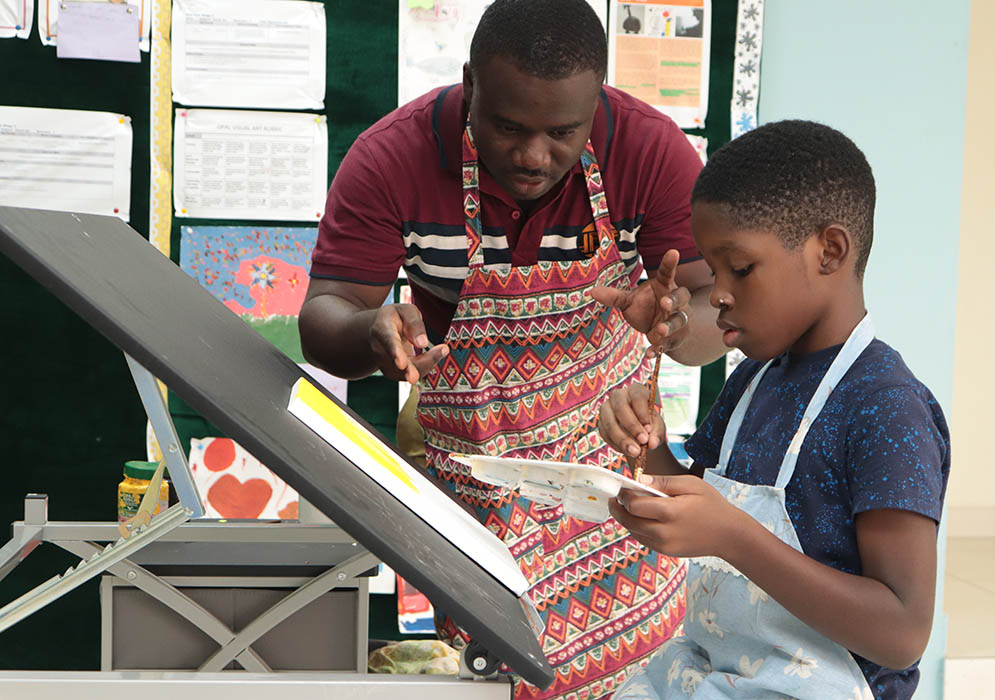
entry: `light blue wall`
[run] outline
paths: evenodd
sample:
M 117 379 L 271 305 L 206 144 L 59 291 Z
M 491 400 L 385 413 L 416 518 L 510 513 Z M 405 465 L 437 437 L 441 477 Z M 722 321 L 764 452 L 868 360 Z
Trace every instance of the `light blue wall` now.
M 941 3 L 913 0 L 766 0 L 759 117 L 761 123 L 786 118 L 806 118 L 826 123 L 848 134 L 864 151 L 874 171 L 878 188 L 875 239 L 866 275 L 866 301 L 881 337 L 899 350 L 917 376 L 933 390 L 949 419 L 952 405 L 954 337 L 969 15 L 969 0 L 947 0 Z M 923 674 L 916 700 L 942 698 L 942 660 L 946 639 L 941 567 L 933 635 L 922 665 Z

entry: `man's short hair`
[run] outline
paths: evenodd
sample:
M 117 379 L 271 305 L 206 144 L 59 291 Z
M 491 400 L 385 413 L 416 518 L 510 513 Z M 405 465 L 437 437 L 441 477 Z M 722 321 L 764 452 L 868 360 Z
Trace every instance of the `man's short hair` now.
M 862 278 L 872 244 L 876 188 L 871 168 L 862 151 L 844 134 L 824 124 L 801 120 L 786 120 L 766 124 L 737 138 L 716 151 L 699 175 L 692 193 L 692 203 L 699 201 L 720 205 L 734 227 L 769 230 L 779 236 L 788 249 L 794 249 L 829 224 L 839 224 L 851 232 L 856 246 L 856 275 Z
M 507 58 L 523 73 L 545 80 L 559 80 L 587 70 L 594 71 L 602 81 L 606 73 L 607 59 L 607 42 L 605 28 L 587 0 L 495 0 L 484 12 L 473 36 L 470 48 L 470 67 L 474 72 L 496 56 Z

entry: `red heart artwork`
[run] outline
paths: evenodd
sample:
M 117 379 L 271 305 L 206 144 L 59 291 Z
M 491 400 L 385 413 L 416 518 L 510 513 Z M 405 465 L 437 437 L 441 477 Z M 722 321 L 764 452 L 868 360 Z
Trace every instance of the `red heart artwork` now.
M 226 474 L 218 478 L 208 491 L 207 499 L 212 507 L 224 518 L 257 518 L 269 501 L 272 494 L 272 488 L 266 481 L 256 478 L 241 482 L 232 475 Z

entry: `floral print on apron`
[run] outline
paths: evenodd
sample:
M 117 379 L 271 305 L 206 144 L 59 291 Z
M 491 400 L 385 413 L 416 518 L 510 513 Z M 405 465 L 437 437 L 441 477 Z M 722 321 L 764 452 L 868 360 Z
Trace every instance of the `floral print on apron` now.
M 786 698 L 849 700 L 873 700 L 872 692 L 851 653 L 794 616 L 730 564 L 715 556 L 689 559 L 685 635 L 666 643 L 641 673 L 633 676 L 615 696 L 615 700 L 661 700 L 673 698 L 713 699 L 734 697 L 755 700 L 775 700 Z M 718 465 L 705 473 L 704 478 L 730 501 L 766 527 L 770 532 L 798 551 L 803 551 L 786 509 L 784 489 L 791 480 L 804 438 L 824 406 L 830 393 L 875 336 L 870 317 L 866 315 L 850 336 L 816 389 L 785 455 L 774 486 L 744 484 L 725 477 L 726 468 L 748 406 L 770 363 L 763 366 L 749 383 L 732 414 L 722 441 Z

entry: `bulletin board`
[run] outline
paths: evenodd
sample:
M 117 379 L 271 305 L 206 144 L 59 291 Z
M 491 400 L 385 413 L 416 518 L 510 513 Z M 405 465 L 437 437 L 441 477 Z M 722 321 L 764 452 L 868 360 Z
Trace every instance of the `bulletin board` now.
M 367 19 L 357 31 L 343 34 L 341 26 L 333 28 L 333 15 L 345 2 L 326 2 L 328 29 L 328 52 L 326 106 L 329 128 L 329 183 L 355 137 L 396 105 L 397 19 L 395 6 L 389 2 L 378 8 L 364 8 L 363 15 Z M 704 128 L 685 131 L 708 139 L 709 154 L 728 141 L 731 127 L 729 106 L 733 93 L 733 62 L 736 46 L 737 0 L 713 0 L 708 112 Z M 394 382 L 374 376 L 350 384 L 349 404 L 387 436 L 394 440 L 396 419 L 396 387 Z M 699 420 L 703 419 L 720 391 L 725 379 L 724 359 L 702 368 Z M 217 434 L 177 397 L 170 395 L 170 406 L 182 438 Z M 180 226 L 219 225 L 240 223 L 185 218 L 180 221 L 174 220 L 170 245 L 174 260 L 179 246 Z M 370 50 L 372 41 L 380 50 Z M 287 221 L 290 226 L 301 224 Z
M 145 458 L 145 415 L 122 353 L 4 257 L 0 257 L 0 299 L 18 299 L 0 315 L 4 340 L 0 370 L 0 431 L 5 443 L 4 485 L 0 492 L 0 524 L 23 518 L 23 498 L 26 493 L 48 493 L 51 520 L 108 520 L 116 517 L 116 490 L 125 460 Z M 36 28 L 28 39 L 0 39 L 0 105 L 111 111 L 132 117 L 133 147 L 130 226 L 149 236 L 149 192 L 150 54 L 142 52 L 140 64 L 57 59 L 55 48 L 41 45 Z M 326 0 L 327 84 L 323 114 L 328 118 L 328 182 L 357 135 L 397 105 L 397 3 L 360 0 Z M 0 641 L 0 669 L 99 669 L 99 613 L 95 580 L 6 631 Z M 713 0 L 709 107 L 705 128 L 689 132 L 708 137 L 709 153 L 729 140 L 732 73 L 736 35 L 736 0 Z M 388 438 L 394 438 L 397 385 L 380 377 L 370 377 L 349 392 L 349 405 Z M 59 549 L 42 547 L 0 583 L 0 601 L 8 602 L 57 571 L 75 563 L 75 559 Z M 221 434 L 171 395 L 171 410 L 182 438 Z M 701 413 L 707 412 L 725 377 L 722 361 L 702 369 Z M 174 219 L 170 231 L 171 258 L 178 260 L 180 226 L 246 224 L 214 220 Z M 373 610 L 371 638 L 390 628 L 391 609 Z M 300 226 L 300 222 L 267 222 L 274 226 Z

